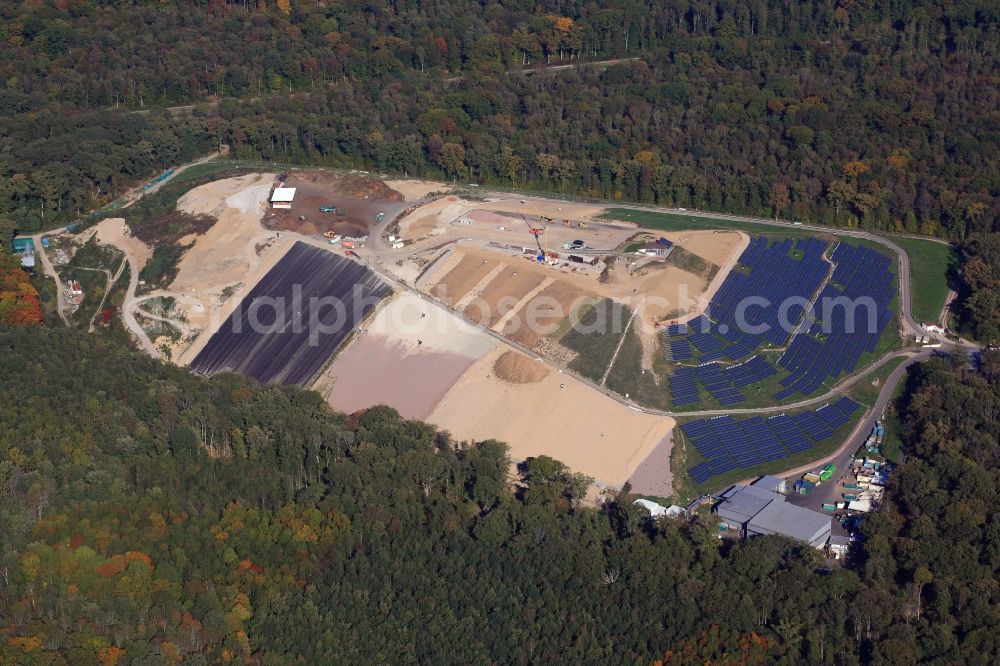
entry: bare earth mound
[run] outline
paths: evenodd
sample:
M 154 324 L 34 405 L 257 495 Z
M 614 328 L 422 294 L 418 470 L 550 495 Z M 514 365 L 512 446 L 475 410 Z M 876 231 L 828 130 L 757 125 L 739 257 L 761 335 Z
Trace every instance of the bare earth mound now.
M 550 370 L 545 366 L 537 361 L 515 351 L 510 350 L 505 352 L 499 356 L 493 366 L 494 373 L 499 379 L 516 384 L 532 384 L 540 382 L 550 374 Z
M 427 420 L 448 431 L 458 440 L 481 441 L 488 438 L 496 438 L 509 444 L 511 456 L 516 462 L 543 453 L 564 462 L 572 469 L 594 477 L 599 485 L 620 487 L 674 427 L 673 419 L 639 412 L 617 402 L 568 375 L 552 372 L 537 383 L 516 385 L 499 379 L 493 372 L 494 364 L 506 349 L 501 348 L 484 356 L 465 373 L 439 403 Z

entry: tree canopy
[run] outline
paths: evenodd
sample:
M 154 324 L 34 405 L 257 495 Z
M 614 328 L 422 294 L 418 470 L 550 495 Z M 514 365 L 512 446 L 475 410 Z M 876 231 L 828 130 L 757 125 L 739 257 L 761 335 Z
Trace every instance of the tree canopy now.
M 11 213 L 26 229 L 103 203 L 129 185 L 225 139 L 239 157 L 357 167 L 619 199 L 950 237 L 993 231 L 998 219 L 997 116 L 997 11 L 980 3 L 874 2 L 575 2 L 489 1 L 473 12 L 462 2 L 117 2 L 54 0 L 42 3 L 5 3 L 0 49 L 0 214 Z M 618 66 L 519 75 L 520 67 L 635 57 Z M 222 103 L 174 117 L 120 111 L 213 100 Z
M 109 339 L 42 327 L 31 330 L 0 328 L 0 410 L 0 661 L 7 663 L 126 663 L 239 660 L 272 665 L 296 661 L 476 663 L 556 661 L 677 664 L 714 659 L 756 663 L 932 661 L 943 657 L 984 664 L 996 659 L 998 535 L 995 512 L 998 448 L 991 404 L 1000 398 L 996 359 L 988 355 L 981 374 L 936 360 L 913 376 L 905 414 L 907 459 L 893 483 L 887 508 L 869 520 L 856 568 L 817 573 L 818 554 L 807 546 L 772 536 L 736 544 L 720 541 L 712 518 L 643 520 L 626 491 L 598 510 L 581 505 L 582 480 L 557 461 L 542 457 L 525 462 L 512 486 L 506 445 L 494 441 L 459 443 L 431 426 L 401 419 L 391 408 L 377 408 L 349 417 L 332 413 L 316 393 L 259 385 L 233 374 L 207 380 L 144 357 Z

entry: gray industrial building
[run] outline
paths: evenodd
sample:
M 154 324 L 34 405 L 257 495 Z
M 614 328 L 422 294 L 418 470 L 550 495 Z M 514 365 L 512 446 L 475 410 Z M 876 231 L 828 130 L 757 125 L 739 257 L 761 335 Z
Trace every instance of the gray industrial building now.
M 744 537 L 778 534 L 806 542 L 817 548 L 823 548 L 831 536 L 832 522 L 829 515 L 786 503 L 784 495 L 779 492 L 784 486 L 782 481 L 773 477 L 763 477 L 750 486 L 733 486 L 722 494 L 722 500 L 715 509 L 723 524 L 730 529 L 738 531 Z

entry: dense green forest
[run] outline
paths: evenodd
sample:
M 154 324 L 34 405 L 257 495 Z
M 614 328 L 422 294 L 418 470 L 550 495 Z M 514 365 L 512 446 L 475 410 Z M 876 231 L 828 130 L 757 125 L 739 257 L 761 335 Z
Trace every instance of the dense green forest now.
M 1000 233 L 976 234 L 961 246 L 961 263 L 956 281 L 959 285 L 958 298 L 954 308 L 961 332 L 982 344 L 993 345 L 1000 344 Z
M 774 536 L 724 544 L 710 518 L 645 523 L 624 493 L 597 510 L 580 505 L 586 481 L 552 459 L 537 458 L 522 466 L 516 486 L 508 484 L 507 449 L 500 442 L 461 443 L 383 407 L 352 418 L 331 414 L 318 394 L 282 387 L 262 387 L 233 374 L 207 380 L 156 362 L 109 340 L 66 329 L 0 328 L 0 663 L 159 663 L 232 661 L 261 663 L 554 663 L 704 663 L 911 663 L 924 660 L 987 665 L 1000 657 L 995 625 L 1000 621 L 1000 520 L 996 513 L 1000 454 L 994 410 L 1000 399 L 1000 360 L 988 352 L 981 374 L 935 359 L 912 376 L 904 411 L 906 460 L 893 482 L 886 509 L 868 522 L 855 568 L 824 573 L 814 550 Z
M 0 6 L 0 214 L 12 214 L 24 230 L 74 216 L 164 168 L 227 141 L 237 157 L 370 168 L 399 173 L 559 191 L 568 194 L 710 209 L 961 238 L 993 230 L 1000 218 L 998 12 L 992 3 L 895 1 L 837 2 L 681 2 L 516 0 L 469 2 L 313 2 L 304 0 L 120 2 L 40 0 Z M 640 58 L 618 66 L 529 75 L 506 73 L 523 66 L 618 57 Z M 122 110 L 214 100 L 223 100 L 189 117 L 129 114 Z

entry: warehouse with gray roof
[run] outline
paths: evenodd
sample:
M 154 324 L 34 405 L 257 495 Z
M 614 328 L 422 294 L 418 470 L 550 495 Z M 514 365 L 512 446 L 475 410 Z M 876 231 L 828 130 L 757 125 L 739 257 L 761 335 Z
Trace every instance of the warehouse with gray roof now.
M 733 486 L 722 494 L 722 501 L 714 508 L 723 525 L 740 533 L 744 537 L 778 534 L 805 542 L 817 548 L 823 548 L 831 536 L 832 522 L 829 515 L 787 503 L 784 496 L 777 492 L 773 477 L 765 477 L 752 485 L 746 486 Z

